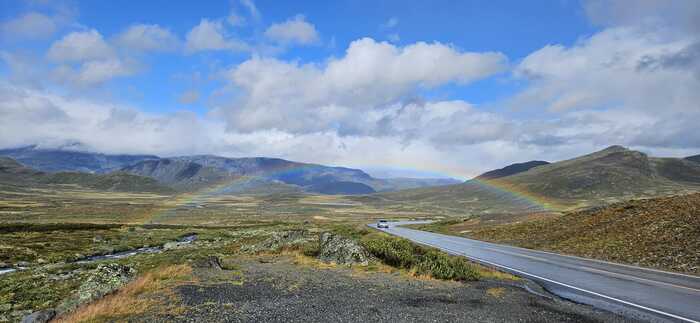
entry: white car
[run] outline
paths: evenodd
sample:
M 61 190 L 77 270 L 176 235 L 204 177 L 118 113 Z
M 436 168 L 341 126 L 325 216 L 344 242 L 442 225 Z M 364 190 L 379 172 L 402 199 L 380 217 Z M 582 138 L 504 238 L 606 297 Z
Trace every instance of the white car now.
M 387 220 L 379 220 L 377 224 L 377 228 L 389 228 L 389 224 L 388 224 Z

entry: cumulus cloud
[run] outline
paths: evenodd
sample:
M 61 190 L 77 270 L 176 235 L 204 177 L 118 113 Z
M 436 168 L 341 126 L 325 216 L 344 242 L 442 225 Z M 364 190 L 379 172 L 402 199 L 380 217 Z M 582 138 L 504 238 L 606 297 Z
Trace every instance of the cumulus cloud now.
M 608 27 L 631 26 L 643 27 L 653 29 L 669 29 L 690 33 L 696 33 L 700 32 L 700 2 L 693 0 L 678 0 L 674 1 L 658 0 L 639 0 L 632 2 L 624 0 L 587 0 L 583 2 L 584 9 L 587 15 L 593 23 Z
M 112 59 L 87 61 L 77 67 L 73 67 L 69 65 L 61 65 L 54 69 L 53 76 L 59 82 L 80 86 L 91 86 L 100 84 L 117 77 L 129 76 L 135 74 L 138 70 L 136 63 L 127 63 L 119 59 L 116 58 Z
M 298 15 L 284 22 L 271 25 L 265 32 L 265 36 L 270 39 L 281 43 L 288 44 L 294 43 L 299 44 L 312 44 L 319 41 L 318 33 L 314 25 L 306 21 L 304 15 Z
M 559 118 L 565 119 L 574 125 L 589 130 L 561 135 L 567 142 L 586 140 L 655 148 L 666 147 L 700 148 L 700 132 L 686 131 L 693 128 L 688 122 L 700 121 L 700 91 L 700 44 L 697 33 L 689 32 L 692 26 L 690 17 L 700 14 L 700 4 L 695 1 L 638 1 L 633 5 L 625 1 L 586 1 L 586 9 L 593 21 L 609 27 L 589 37 L 582 39 L 572 46 L 548 45 L 528 55 L 514 68 L 514 76 L 527 82 L 528 86 L 508 102 L 513 106 L 521 108 L 545 108 Z
M 55 33 L 58 28 L 58 24 L 53 18 L 38 12 L 28 12 L 23 15 L 5 22 L 0 27 L 0 34 L 2 34 L 2 38 L 27 39 L 39 39 L 51 37 Z
M 55 61 L 82 61 L 94 59 L 101 59 L 110 58 L 115 55 L 114 51 L 108 43 L 104 40 L 102 35 L 97 31 L 93 29 L 86 31 L 72 32 L 52 44 L 47 54 L 48 58 Z
M 190 30 L 186 36 L 185 50 L 190 53 L 199 51 L 218 50 L 244 51 L 249 49 L 249 46 L 243 42 L 228 35 L 221 21 L 214 21 L 207 19 L 202 19 L 199 24 Z
M 328 60 L 324 65 L 310 64 L 302 65 L 270 58 L 251 58 L 225 73 L 232 86 L 242 91 L 240 98 L 232 107 L 218 108 L 218 113 L 226 117 L 232 128 L 249 131 L 261 128 L 270 129 L 281 129 L 295 133 L 301 133 L 330 128 L 349 133 L 370 131 L 371 126 L 382 119 L 381 109 L 396 102 L 418 90 L 431 88 L 449 83 L 465 84 L 475 80 L 490 76 L 503 70 L 506 65 L 506 58 L 500 53 L 480 53 L 462 52 L 450 46 L 439 43 L 417 43 L 404 47 L 397 47 L 385 42 L 377 42 L 372 39 L 364 38 L 351 43 L 343 57 Z M 370 123 L 356 121 L 361 110 Z
M 169 30 L 158 25 L 136 24 L 129 27 L 117 36 L 115 42 L 122 47 L 143 52 L 150 51 L 176 51 L 179 47 L 179 41 L 176 35 Z

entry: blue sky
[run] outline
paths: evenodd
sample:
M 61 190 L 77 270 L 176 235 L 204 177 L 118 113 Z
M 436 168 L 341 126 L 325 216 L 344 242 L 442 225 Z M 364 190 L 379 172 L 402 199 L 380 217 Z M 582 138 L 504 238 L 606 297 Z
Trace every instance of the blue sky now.
M 381 1 L 295 2 L 239 0 L 195 2 L 185 1 L 28 1 L 0 2 L 0 108 L 4 116 L 0 147 L 39 143 L 48 147 L 78 143 L 83 149 L 111 152 L 154 153 L 164 155 L 207 153 L 235 156 L 261 155 L 332 164 L 409 173 L 469 177 L 481 171 L 530 159 L 560 160 L 618 143 L 654 154 L 680 156 L 700 151 L 700 135 L 693 134 L 692 123 L 700 119 L 697 90 L 700 67 L 697 14 L 700 4 L 694 0 L 672 2 L 641 0 L 633 6 L 624 0 L 540 1 Z

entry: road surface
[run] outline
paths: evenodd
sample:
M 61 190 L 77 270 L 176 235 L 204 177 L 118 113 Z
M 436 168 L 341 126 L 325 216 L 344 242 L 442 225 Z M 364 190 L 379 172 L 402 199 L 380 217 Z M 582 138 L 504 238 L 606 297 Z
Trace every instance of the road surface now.
M 526 249 L 452 236 L 410 229 L 399 225 L 412 224 L 419 222 L 391 222 L 389 228 L 381 230 L 393 235 L 399 236 L 421 244 L 434 247 L 455 255 L 460 255 L 485 264 L 534 280 L 551 292 L 561 297 L 613 311 L 634 318 L 653 321 L 688 322 L 700 322 L 700 277 L 673 273 L 638 267 Z

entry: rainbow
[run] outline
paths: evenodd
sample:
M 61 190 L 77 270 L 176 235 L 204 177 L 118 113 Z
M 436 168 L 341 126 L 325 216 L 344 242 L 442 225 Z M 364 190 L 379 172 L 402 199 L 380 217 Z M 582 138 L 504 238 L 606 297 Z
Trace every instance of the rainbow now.
M 522 203 L 524 206 L 524 211 L 541 212 L 555 211 L 565 209 L 564 204 L 555 199 L 536 194 L 516 185 L 506 181 L 496 180 L 485 180 L 474 178 L 465 182 L 466 185 L 475 185 L 480 189 L 510 202 Z M 161 219 L 169 216 L 177 209 L 187 205 L 198 205 L 204 203 L 209 197 L 230 193 L 235 190 L 238 186 L 247 183 L 255 177 L 245 175 L 226 180 L 204 188 L 196 192 L 181 194 L 168 204 L 173 203 L 170 207 L 161 210 L 153 214 L 147 218 L 148 222 L 153 223 Z M 303 164 L 291 166 L 286 165 L 266 172 L 268 177 L 283 177 L 288 174 L 292 174 L 310 167 L 316 167 L 312 164 Z

